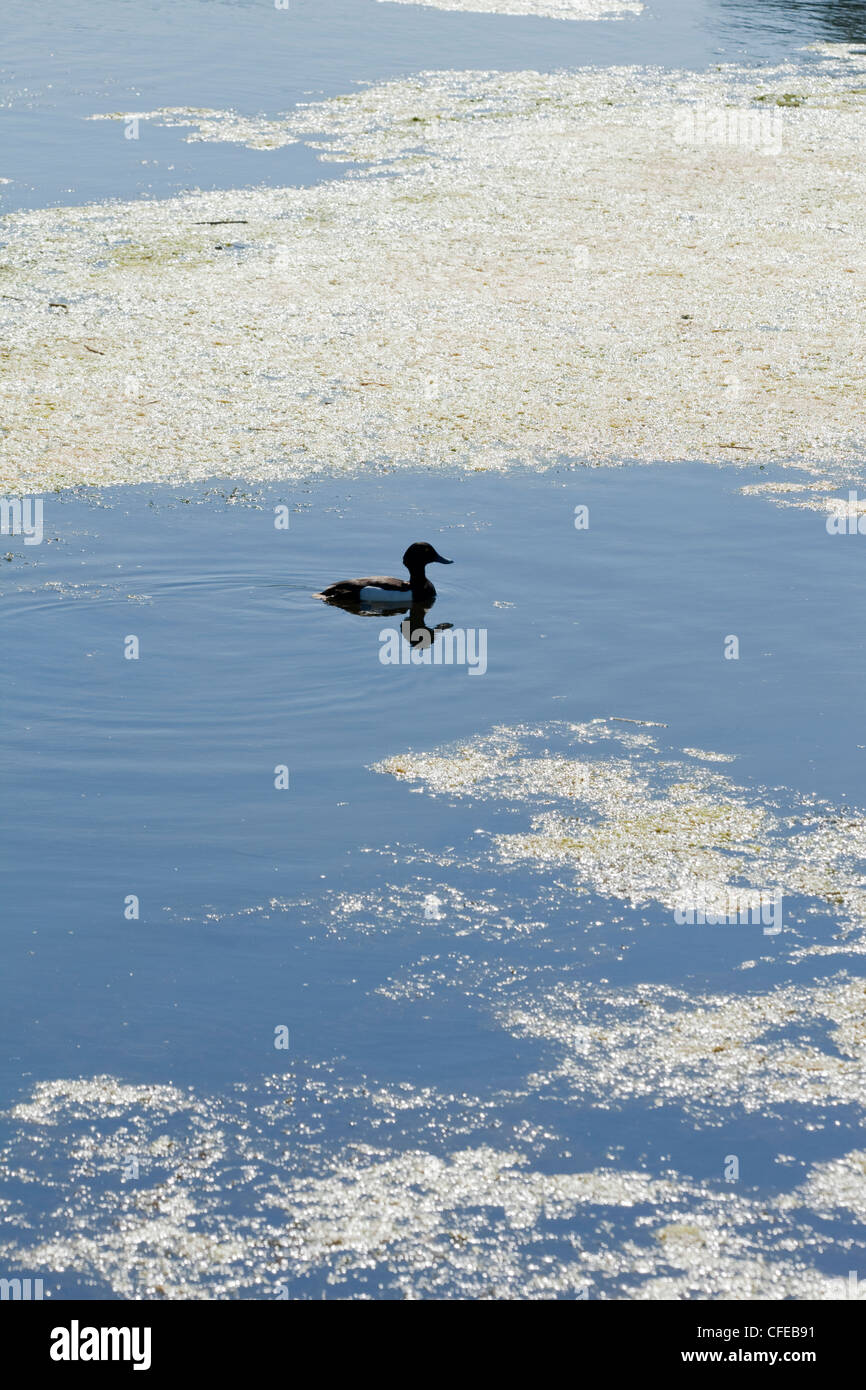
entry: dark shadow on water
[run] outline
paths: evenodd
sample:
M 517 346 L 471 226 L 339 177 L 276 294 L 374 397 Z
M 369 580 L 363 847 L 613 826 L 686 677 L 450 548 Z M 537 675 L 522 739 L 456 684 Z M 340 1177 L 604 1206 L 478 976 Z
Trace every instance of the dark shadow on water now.
M 866 4 L 861 0 L 747 0 L 719 0 L 728 27 L 746 33 L 756 29 L 768 29 L 781 33 L 831 41 L 856 43 L 866 40 Z
M 452 628 L 453 624 L 447 622 L 437 624 L 432 627 L 427 625 L 426 617 L 436 602 L 427 605 L 415 604 L 360 603 L 332 598 L 327 598 L 322 601 L 329 607 L 341 608 L 344 612 L 360 617 L 394 618 L 404 613 L 409 615 L 400 622 L 400 633 L 412 649 L 428 649 L 432 647 L 438 634 Z

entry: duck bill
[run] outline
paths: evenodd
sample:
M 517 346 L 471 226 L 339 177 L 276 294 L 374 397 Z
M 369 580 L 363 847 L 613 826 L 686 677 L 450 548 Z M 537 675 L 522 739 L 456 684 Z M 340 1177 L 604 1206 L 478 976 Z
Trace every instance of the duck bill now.
M 437 553 L 434 556 L 434 561 L 445 564 L 449 564 L 453 563 L 453 561 L 444 557 Z

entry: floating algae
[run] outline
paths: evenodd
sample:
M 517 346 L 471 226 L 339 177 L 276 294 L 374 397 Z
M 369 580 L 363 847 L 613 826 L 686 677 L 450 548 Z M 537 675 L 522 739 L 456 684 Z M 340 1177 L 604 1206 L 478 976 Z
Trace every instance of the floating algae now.
M 596 462 L 699 459 L 795 462 L 816 477 L 848 482 L 866 454 L 863 323 L 866 312 L 862 59 L 840 45 L 796 68 L 723 68 L 705 75 L 625 67 L 551 74 L 434 73 L 374 86 L 267 120 L 179 108 L 142 118 L 190 125 L 191 137 L 273 145 L 305 138 L 328 160 L 355 162 L 355 176 L 315 187 L 194 194 L 165 201 L 26 212 L 5 217 L 0 266 L 1 303 L 0 404 L 5 428 L 0 485 L 5 492 L 74 484 L 199 479 L 217 474 L 288 479 L 385 460 L 392 466 L 544 467 L 563 457 Z M 776 120 L 772 142 L 708 143 L 691 115 L 711 108 Z M 756 96 L 795 91 L 809 98 L 801 108 L 767 110 Z M 216 222 L 246 223 L 230 242 Z
M 261 116 L 245 117 L 236 112 L 207 108 L 185 107 L 172 107 L 149 111 L 99 113 L 90 117 L 91 120 L 104 120 L 150 122 L 169 128 L 189 128 L 192 132 L 187 138 L 190 143 L 222 141 L 242 144 L 251 149 L 278 149 L 297 142 L 297 137 L 285 119 L 269 120 Z M 203 221 L 202 225 L 232 224 L 236 219 L 213 218 Z
M 559 912 L 588 892 L 629 906 L 700 907 L 706 919 L 742 931 L 743 916 L 724 912 L 771 884 L 778 886 L 792 915 L 774 959 L 797 970 L 807 956 L 846 955 L 853 959 L 866 948 L 866 896 L 862 868 L 866 852 L 866 818 L 781 791 L 747 790 L 714 768 L 694 766 L 602 719 L 587 724 L 495 729 L 490 735 L 434 753 L 399 754 L 375 769 L 423 786 L 433 795 L 472 800 L 484 815 L 487 850 L 463 849 L 479 876 L 493 872 L 502 895 L 501 866 L 528 863 L 536 868 L 539 900 L 527 910 Z M 779 983 L 767 991 L 715 993 L 656 983 L 635 983 L 626 988 L 570 980 L 564 960 L 545 978 L 537 966 L 515 979 L 487 964 L 481 972 L 455 958 L 417 964 L 383 990 L 393 999 L 427 997 L 436 979 L 486 999 L 490 1012 L 507 1031 L 552 1047 L 555 1056 L 526 1077 L 528 1091 L 562 1103 L 618 1110 L 630 1102 L 675 1107 L 694 1125 L 717 1127 L 742 1114 L 783 1116 L 788 1130 L 822 1128 L 831 1109 L 863 1112 L 866 1105 L 866 983 L 844 971 L 816 983 Z M 815 898 L 824 920 L 839 917 L 842 925 L 829 942 L 816 944 L 803 924 L 803 903 Z M 435 887 L 455 936 L 490 928 L 449 902 L 445 884 Z M 494 829 L 503 812 L 524 814 L 533 824 L 531 832 L 503 833 Z M 807 944 L 784 950 L 789 937 L 804 937 Z M 674 926 L 670 929 L 707 932 L 712 926 Z M 688 749 L 689 754 L 712 761 L 712 753 Z M 574 757 L 559 751 L 571 742 Z
M 866 986 L 862 980 L 842 976 L 826 986 L 782 986 L 761 995 L 696 995 L 644 983 L 625 990 L 557 986 L 547 995 L 500 1007 L 502 1025 L 519 1035 L 541 1038 L 557 1045 L 559 1061 L 528 1079 L 532 1090 L 572 1093 L 605 1108 L 629 1099 L 646 1098 L 656 1105 L 675 1104 L 704 1126 L 729 1123 L 733 1113 L 778 1115 L 784 1105 L 788 1130 L 810 1124 L 828 1109 L 853 1106 L 862 1113 L 866 1105 L 863 1070 L 866 1065 Z M 829 1022 L 832 1034 L 821 1046 L 816 1040 Z
M 642 0 L 380 0 L 380 3 L 422 4 L 449 11 L 465 11 L 526 16 L 564 20 L 595 20 L 620 18 L 626 14 L 639 14 L 645 9 Z
M 0 1248 L 5 1269 L 40 1270 L 67 1294 L 87 1287 L 104 1297 L 167 1299 L 316 1296 L 323 1283 L 335 1296 L 508 1298 L 583 1297 L 749 1297 L 838 1298 L 843 1284 L 818 1267 L 860 1196 L 850 1186 L 863 1155 L 856 1152 L 807 1172 L 801 1189 L 773 1198 L 715 1183 L 604 1166 L 586 1170 L 534 1166 L 515 1135 L 501 1148 L 480 1136 L 488 1121 L 481 1113 L 475 1143 L 462 1137 L 468 1111 L 453 1098 L 402 1086 L 400 1107 L 385 1091 L 298 1066 L 298 1077 L 266 1079 L 258 1092 L 238 1086 L 233 1095 L 216 1098 L 187 1091 L 175 1109 L 140 1109 L 134 1088 L 109 1077 L 36 1085 L 32 1098 L 18 1110 L 2 1154 L 7 1232 L 19 1216 L 19 1187 L 40 1192 L 40 1210 L 29 1209 L 18 1239 L 5 1238 Z M 357 1137 L 341 1152 L 297 1125 L 287 1136 L 287 1103 L 303 1104 L 308 1124 L 334 1109 Z M 448 1152 L 419 1147 L 415 1136 L 433 1123 Z M 814 1198 L 829 1215 L 830 1229 L 816 1230 L 803 1208 Z M 381 1133 L 382 1110 L 412 1128 L 407 1134 Z
M 399 1074 L 347 1074 L 334 1063 L 295 1060 L 288 1072 L 211 1097 L 189 1087 L 132 1085 L 110 1077 L 40 1082 L 0 1122 L 5 1229 L 0 1255 L 8 1270 L 45 1271 L 67 1297 L 87 1286 L 105 1296 L 185 1299 L 299 1296 L 489 1298 L 839 1298 L 845 1285 L 838 1263 L 862 1252 L 863 1155 L 857 1139 L 864 1112 L 865 984 L 846 973 L 743 992 L 647 982 L 621 986 L 587 978 L 582 935 L 552 937 L 542 902 L 514 899 L 501 863 L 514 861 L 514 835 L 486 836 L 487 852 L 401 849 L 409 882 L 242 908 L 238 920 L 285 914 L 296 936 L 367 930 L 406 956 L 392 976 L 363 986 L 377 1008 L 424 1011 L 464 1009 L 501 1033 L 510 1061 L 494 1085 L 414 1083 Z M 471 798 L 480 816 L 580 818 L 590 851 L 532 846 L 539 877 L 553 878 L 554 909 L 571 893 L 560 866 L 609 896 L 665 903 L 698 861 L 711 890 L 736 873 L 752 883 L 771 870 L 789 892 L 835 885 L 827 916 L 860 922 L 864 902 L 855 864 L 863 849 L 861 822 L 780 792 L 744 789 L 719 770 L 705 749 L 679 757 L 658 746 L 659 734 L 601 721 L 500 730 L 451 750 L 389 758 L 379 769 L 450 800 Z M 749 1138 L 771 1118 L 780 1144 L 823 1130 L 823 1151 L 780 1175 L 780 1182 L 731 1185 L 720 1176 L 726 1125 Z M 619 1164 L 609 1136 L 677 1133 L 685 1176 L 641 1140 Z M 574 1133 L 600 1146 L 597 1158 L 574 1157 Z M 618 870 L 603 831 L 625 843 L 626 866 Z M 449 884 L 450 871 L 471 866 L 473 890 Z M 656 851 L 657 829 L 667 830 L 672 844 Z
M 531 824 L 519 832 L 491 831 L 492 842 L 503 864 L 527 861 L 539 866 L 564 866 L 573 871 L 575 886 L 634 905 L 653 902 L 673 911 L 694 909 L 726 918 L 756 894 L 779 893 L 817 899 L 853 927 L 866 928 L 866 891 L 861 866 L 866 853 L 866 817 L 856 812 L 839 813 L 788 794 L 743 789 L 720 771 L 659 753 L 652 736 L 622 732 L 613 724 L 601 720 L 582 725 L 548 725 L 540 729 L 506 728 L 440 752 L 396 755 L 375 766 L 376 770 L 422 784 L 431 793 L 521 804 Z M 579 756 L 564 757 L 546 747 L 551 738 L 571 742 Z M 612 756 L 583 756 L 589 746 L 609 742 L 620 750 Z M 715 761 L 714 755 L 689 749 L 689 755 Z M 791 802 L 784 814 L 780 806 L 783 795 Z

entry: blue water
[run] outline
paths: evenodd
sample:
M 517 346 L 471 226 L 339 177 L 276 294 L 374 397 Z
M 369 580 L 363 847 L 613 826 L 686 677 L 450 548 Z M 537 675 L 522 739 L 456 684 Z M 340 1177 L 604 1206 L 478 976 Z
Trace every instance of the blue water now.
M 321 996 L 336 967 L 332 945 L 321 941 L 298 975 L 282 928 L 250 938 L 203 922 L 209 907 L 228 915 L 270 899 L 362 888 L 382 869 L 364 850 L 408 842 L 434 849 L 472 834 L 472 808 L 443 809 L 368 767 L 390 753 L 428 749 L 503 725 L 615 716 L 665 723 L 668 745 L 735 753 L 738 783 L 808 789 L 834 803 L 862 799 L 864 758 L 859 696 L 866 679 L 866 646 L 858 620 L 866 594 L 861 537 L 828 537 L 821 514 L 778 509 L 738 493 L 747 473 L 678 466 L 468 478 L 448 485 L 426 475 L 310 485 L 301 495 L 240 487 L 248 501 L 225 504 L 227 485 L 184 492 L 123 489 L 102 498 L 48 497 L 43 547 L 16 542 L 3 574 L 4 708 L 3 764 L 16 809 L 5 836 L 10 862 L 6 938 L 7 1040 L 26 1039 L 4 1077 L 13 1090 L 23 1061 L 33 1076 L 56 1074 L 61 1052 L 94 1071 L 112 1070 L 123 1025 L 123 1070 L 137 1077 L 235 1078 L 258 1066 L 257 1018 L 280 998 L 291 1013 L 302 1052 L 316 1054 L 348 1041 Z M 310 597 L 323 584 L 348 572 L 381 572 L 415 538 L 429 538 L 456 563 L 439 571 L 440 594 L 428 620 L 488 632 L 488 669 L 381 664 L 379 634 L 396 620 L 345 613 Z M 709 950 L 714 970 L 742 957 L 739 939 Z M 154 994 L 172 1019 L 166 1037 L 153 1037 Z M 141 899 L 140 925 L 124 927 L 123 901 L 132 892 Z M 376 942 L 367 943 L 365 974 L 382 970 Z M 275 530 L 273 507 L 292 507 L 289 531 Z M 740 659 L 723 658 L 726 635 L 739 636 Z M 290 768 L 289 790 L 274 789 L 274 767 Z M 588 530 L 573 527 L 578 503 L 591 509 Z M 138 661 L 123 658 L 130 634 L 141 643 Z
M 663 984 L 694 991 L 743 990 L 742 961 L 760 957 L 745 984 L 764 991 L 788 980 L 790 935 L 769 941 L 755 931 L 677 935 L 663 910 L 568 894 L 540 869 L 495 867 L 478 848 L 477 830 L 527 829 L 522 809 L 432 798 L 370 768 L 378 759 L 472 737 L 497 725 L 550 725 L 609 717 L 659 722 L 661 745 L 737 755 L 724 769 L 745 789 L 770 788 L 782 808 L 804 793 L 841 805 L 863 806 L 864 537 L 828 537 L 821 513 L 779 508 L 738 491 L 770 471 L 708 469 L 685 462 L 676 466 L 457 476 L 382 473 L 280 489 L 217 479 L 204 486 L 48 494 L 42 546 L 4 536 L 10 557 L 1 567 L 5 913 L 0 1095 L 5 1106 L 45 1079 L 113 1074 L 128 1082 L 172 1082 L 226 1098 L 238 1083 L 255 1089 L 274 1066 L 273 1026 L 290 1026 L 292 1075 L 329 1067 L 354 1084 L 402 1084 L 488 1098 L 485 1117 L 468 1120 L 455 1100 L 449 1120 L 477 1138 L 545 1125 L 557 1136 L 531 1146 L 539 1171 L 580 1170 L 608 1162 L 706 1177 L 734 1144 L 758 1196 L 785 1186 L 775 1156 L 786 1146 L 805 1164 L 833 1157 L 856 1144 L 857 1113 L 817 1109 L 813 1131 L 754 1112 L 705 1128 L 670 1106 L 597 1110 L 566 1095 L 525 1098 L 524 1077 L 551 1060 L 542 1041 L 516 1038 L 491 1017 L 500 976 L 518 972 L 537 991 L 564 981 Z M 122 124 L 85 121 L 92 112 L 192 104 L 272 114 L 364 82 L 439 67 L 519 68 L 643 62 L 702 68 L 716 61 L 782 59 L 812 38 L 861 39 L 864 6 L 661 2 L 616 24 L 560 24 L 351 0 L 294 0 L 288 13 L 260 3 L 78 3 L 5 6 L 2 68 L 4 209 L 334 177 L 304 145 L 267 153 L 183 141 L 183 132 L 144 126 L 140 142 L 124 141 Z M 441 593 L 428 619 L 488 633 L 488 669 L 382 665 L 379 634 L 391 621 L 326 607 L 310 595 L 345 575 L 396 570 L 406 544 L 429 539 L 456 563 L 433 574 Z M 535 926 L 525 934 L 454 935 L 453 917 L 426 921 L 418 902 L 443 884 Z M 380 1142 L 368 1106 L 344 1096 L 320 1122 L 334 1156 L 356 1138 Z M 52 1229 L 51 1183 L 64 1183 L 63 1163 L 46 1160 L 37 1184 L 14 1191 L 27 1221 Z M 839 925 L 824 903 L 789 902 L 794 940 L 831 942 Z M 453 982 L 397 1003 L 377 990 L 437 961 Z M 453 1139 L 406 1113 L 388 1141 L 446 1152 Z M 846 1220 L 814 1257 L 820 1268 L 847 1274 L 854 1228 Z M 381 903 L 360 932 L 333 927 L 340 893 Z M 56 1269 L 51 1284 L 58 1296 L 113 1296 L 109 1283 Z M 839 955 L 800 963 L 797 983 L 829 978 L 852 959 Z M 740 660 L 723 659 L 727 635 L 739 636 Z M 301 1172 L 309 1139 L 300 1127 L 294 1135 Z M 278 504 L 291 508 L 288 531 L 273 526 Z M 574 508 L 589 506 L 590 528 L 575 530 Z M 290 768 L 289 790 L 274 789 L 274 769 Z M 345 1292 L 382 1292 L 359 1275 Z M 139 898 L 140 918 L 123 917 L 128 894 Z M 226 1196 L 226 1214 L 243 1210 L 244 1193 Z M 140 642 L 139 660 L 123 659 L 130 635 Z M 251 1273 L 241 1292 L 262 1295 Z
M 611 716 L 663 722 L 662 747 L 702 747 L 738 755 L 729 772 L 744 787 L 801 788 L 838 803 L 863 791 L 859 695 L 866 677 L 866 649 L 858 623 L 866 588 L 861 537 L 829 537 L 819 514 L 779 509 L 738 492 L 750 471 L 683 466 L 462 478 L 376 476 L 285 491 L 226 482 L 184 490 L 134 489 L 46 498 L 45 544 L 13 542 L 4 578 L 3 763 L 15 814 L 8 819 L 2 1093 L 12 1099 L 41 1079 L 109 1073 L 130 1082 L 170 1082 L 217 1095 L 242 1083 L 255 1090 L 274 1066 L 273 1026 L 290 1026 L 292 1076 L 327 1061 L 349 1080 L 490 1096 L 497 1125 L 554 1124 L 557 1137 L 532 1155 L 541 1170 L 599 1165 L 616 1145 L 622 1165 L 707 1176 L 733 1144 L 757 1190 L 778 1191 L 780 1141 L 810 1162 L 836 1155 L 858 1118 L 836 1108 L 838 1127 L 781 1139 L 777 1122 L 735 1112 L 720 1133 L 670 1109 L 597 1111 L 565 1096 L 520 1101 L 522 1079 L 545 1061 L 545 1046 L 504 1032 L 490 1015 L 502 971 L 527 972 L 536 992 L 567 982 L 657 983 L 699 991 L 742 989 L 735 972 L 745 958 L 762 958 L 747 987 L 770 990 L 787 977 L 791 929 L 802 943 L 832 941 L 837 925 L 824 906 L 788 900 L 789 933 L 772 941 L 755 929 L 673 933 L 667 911 L 551 891 L 546 871 L 492 868 L 476 855 L 476 827 L 526 829 L 525 812 L 431 799 L 369 769 L 377 758 L 469 737 L 496 724 L 543 724 Z M 381 620 L 323 606 L 311 593 L 344 572 L 386 568 L 412 538 L 427 538 L 453 558 L 427 621 L 488 630 L 488 671 L 473 678 L 464 667 L 384 666 L 379 660 Z M 527 935 L 455 934 L 452 913 L 426 922 L 418 902 L 443 885 L 537 926 Z M 376 992 L 426 961 L 440 961 L 459 983 L 396 1006 Z M 383 902 L 382 930 L 333 931 L 330 912 L 341 891 Z M 369 1110 L 330 1106 L 315 1137 L 335 1150 L 370 1126 Z M 51 1278 L 58 1296 L 111 1294 L 73 1272 Z M 797 983 L 832 978 L 845 957 L 800 964 Z M 389 1136 L 400 1150 L 424 1139 L 412 1114 Z M 818 1261 L 842 1277 L 851 1263 L 843 1247 Z M 723 638 L 740 636 L 740 661 L 723 659 Z M 274 507 L 291 507 L 289 531 L 274 529 Z M 274 789 L 275 765 L 290 767 L 289 790 Z M 574 530 L 574 506 L 589 506 L 589 529 Z M 140 920 L 123 919 L 129 893 L 140 898 Z M 443 873 L 435 858 L 458 847 L 457 862 Z M 139 660 L 122 656 L 129 635 L 140 639 Z M 298 1132 L 292 1149 L 299 1164 L 309 1140 Z

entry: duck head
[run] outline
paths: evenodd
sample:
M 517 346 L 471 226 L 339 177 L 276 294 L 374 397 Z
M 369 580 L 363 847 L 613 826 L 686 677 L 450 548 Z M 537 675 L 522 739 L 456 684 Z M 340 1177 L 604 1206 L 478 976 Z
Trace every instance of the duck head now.
M 454 562 L 441 556 L 430 543 L 413 543 L 406 551 L 402 558 L 402 562 L 411 575 L 424 571 L 426 565 L 434 562 L 446 564 L 450 564 Z

